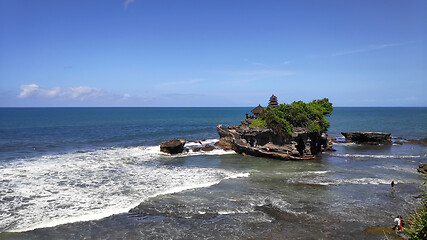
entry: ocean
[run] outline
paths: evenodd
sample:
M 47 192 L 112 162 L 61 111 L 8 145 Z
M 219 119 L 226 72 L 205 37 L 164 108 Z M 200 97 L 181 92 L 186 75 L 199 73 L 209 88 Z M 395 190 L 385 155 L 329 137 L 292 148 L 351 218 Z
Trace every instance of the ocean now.
M 218 139 L 216 125 L 237 125 L 252 108 L 0 108 L 0 239 L 383 239 L 385 235 L 368 235 L 364 229 L 375 226 L 391 226 L 396 215 L 409 216 L 419 202 L 424 180 L 423 175 L 417 172 L 418 164 L 427 163 L 427 147 L 413 144 L 363 145 L 348 143 L 334 144 L 335 152 L 327 152 L 316 160 L 302 161 L 284 161 L 244 156 L 229 151 L 217 150 L 210 152 L 190 152 L 172 156 L 159 152 L 160 142 L 173 138 L 185 138 L 187 147 L 215 143 Z M 394 141 L 427 138 L 427 108 L 336 108 L 328 119 L 331 124 L 328 133 L 341 141 L 341 131 L 376 131 L 391 132 Z M 391 191 L 390 182 L 396 182 L 395 190 Z

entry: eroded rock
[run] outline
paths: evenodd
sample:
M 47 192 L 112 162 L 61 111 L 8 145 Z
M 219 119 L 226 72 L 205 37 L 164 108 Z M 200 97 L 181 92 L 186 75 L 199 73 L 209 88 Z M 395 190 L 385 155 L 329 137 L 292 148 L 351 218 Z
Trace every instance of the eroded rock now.
M 242 124 L 238 126 L 229 126 L 225 127 L 221 126 L 216 127 L 219 135 L 220 135 L 220 143 L 234 150 L 238 153 L 260 157 L 273 158 L 285 160 L 299 160 L 314 159 L 318 153 L 324 150 L 332 148 L 332 143 L 326 134 L 321 136 L 311 133 L 308 128 L 294 128 L 292 137 L 285 138 L 275 132 L 271 128 L 251 127 L 246 124 Z
M 177 139 L 175 138 L 170 140 L 162 142 L 160 146 L 160 151 L 171 154 L 175 154 L 182 153 L 184 150 L 185 140 L 183 139 Z
M 391 135 L 390 133 L 376 132 L 343 132 L 341 133 L 345 138 L 347 143 L 348 142 L 353 142 L 363 144 L 370 144 L 374 145 L 379 144 L 391 144 Z

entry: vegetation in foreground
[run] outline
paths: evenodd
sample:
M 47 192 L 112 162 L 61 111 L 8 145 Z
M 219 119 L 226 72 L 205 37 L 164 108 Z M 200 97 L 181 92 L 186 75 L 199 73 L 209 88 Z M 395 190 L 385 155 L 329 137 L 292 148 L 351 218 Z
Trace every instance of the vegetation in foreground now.
M 258 119 L 253 120 L 251 126 L 256 127 L 270 127 L 276 131 L 276 132 L 284 137 L 291 137 L 293 127 L 305 127 L 309 128 L 311 132 L 320 134 L 322 132 L 326 132 L 330 124 L 326 119 L 326 116 L 330 115 L 333 110 L 332 103 L 330 103 L 328 97 L 320 100 L 315 100 L 309 103 L 305 103 L 301 101 L 297 101 L 290 104 L 280 104 L 279 107 L 267 107 Z
M 422 195 L 421 205 L 410 217 L 408 221 L 408 225 L 405 231 L 409 234 L 410 238 L 410 239 L 419 240 L 423 240 L 427 239 L 427 192 L 423 190 L 423 197 Z M 427 182 L 423 184 L 427 189 Z

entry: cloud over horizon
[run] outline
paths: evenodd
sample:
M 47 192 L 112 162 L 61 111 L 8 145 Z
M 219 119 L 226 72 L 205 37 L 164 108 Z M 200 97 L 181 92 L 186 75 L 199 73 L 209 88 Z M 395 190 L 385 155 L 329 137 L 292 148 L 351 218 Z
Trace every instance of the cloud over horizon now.
M 30 84 L 26 85 L 20 85 L 21 92 L 16 96 L 21 99 L 32 98 L 42 98 L 53 99 L 74 100 L 83 101 L 89 98 L 93 98 L 103 96 L 104 94 L 100 89 L 91 87 L 83 86 L 72 88 L 61 89 L 60 87 L 50 88 L 52 89 L 39 87 L 37 84 Z

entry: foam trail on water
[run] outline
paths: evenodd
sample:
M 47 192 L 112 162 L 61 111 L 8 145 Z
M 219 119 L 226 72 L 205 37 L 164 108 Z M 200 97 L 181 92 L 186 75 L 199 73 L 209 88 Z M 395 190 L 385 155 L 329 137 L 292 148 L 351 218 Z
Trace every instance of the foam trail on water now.
M 50 227 L 66 223 L 99 219 L 115 214 L 126 212 L 148 198 L 155 196 L 183 191 L 190 189 L 208 187 L 218 183 L 225 179 L 249 176 L 245 173 L 236 172 L 219 169 L 164 165 L 162 161 L 157 161 L 165 156 L 159 150 L 159 146 L 147 147 L 118 148 L 44 156 L 36 158 L 5 163 L 0 166 L 0 232 L 7 231 L 25 231 L 42 227 Z
M 379 158 L 383 159 L 388 158 L 396 159 L 415 158 L 420 158 L 424 156 L 414 155 L 373 155 L 355 154 L 329 154 L 330 156 L 337 157 L 342 157 L 361 158 Z
M 371 178 L 367 177 L 369 178 L 357 178 L 347 179 L 329 178 L 325 178 L 303 179 L 292 179 L 288 181 L 290 182 L 294 182 L 306 184 L 317 185 L 326 186 L 333 185 L 337 186 L 344 185 L 389 185 L 393 179 L 395 182 L 399 182 L 401 184 L 413 183 L 413 182 L 397 179 L 397 181 L 393 178 L 388 179 L 378 178 Z

